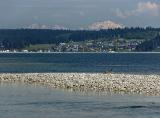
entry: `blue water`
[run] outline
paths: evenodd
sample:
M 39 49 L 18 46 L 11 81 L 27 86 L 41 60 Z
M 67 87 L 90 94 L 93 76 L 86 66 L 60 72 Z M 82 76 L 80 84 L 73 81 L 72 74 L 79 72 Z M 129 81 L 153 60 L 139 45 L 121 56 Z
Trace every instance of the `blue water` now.
M 87 93 L 73 92 L 58 90 L 44 87 L 40 86 L 26 85 L 15 83 L 0 83 L 0 118 L 159 118 L 160 114 L 160 97 L 143 96 L 115 95 L 99 95 L 91 93 Z
M 93 93 L 86 93 L 65 91 L 48 88 L 38 85 L 30 85 L 14 83 L 4 83 L 0 82 L 0 118 L 159 118 L 160 114 L 160 97 L 151 96 L 125 95 L 119 95 L 117 94 L 113 95 L 105 94 L 105 95 Z M 6 53 L 4 54 L 0 53 L 0 72 L 53 72 L 103 72 L 112 70 L 113 72 L 140 73 L 160 73 L 160 53 L 111 53 L 107 54 L 103 53 L 45 53 L 33 53 L 29 54 L 25 53 Z
M 102 72 L 111 71 L 115 72 L 140 73 L 159 73 L 160 71 L 160 53 L 29 53 L 31 54 L 23 53 L 1 53 L 0 56 L 0 72 L 52 72 Z

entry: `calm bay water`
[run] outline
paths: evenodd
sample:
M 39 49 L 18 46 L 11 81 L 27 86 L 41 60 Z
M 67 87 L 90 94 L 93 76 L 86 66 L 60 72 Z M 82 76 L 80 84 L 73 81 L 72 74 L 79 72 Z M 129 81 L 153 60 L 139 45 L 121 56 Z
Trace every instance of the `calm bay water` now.
M 0 56 L 0 72 L 52 72 L 103 72 L 112 70 L 114 72 L 126 72 L 137 73 L 135 72 L 142 73 L 159 73 L 160 71 L 160 53 L 29 53 L 1 53 Z
M 103 95 L 99 96 L 95 94 L 87 94 L 64 91 L 46 88 L 41 86 L 26 85 L 20 84 L 0 83 L 0 117 L 3 118 L 159 118 L 160 114 L 160 97 L 135 96 L 109 95 Z
M 53 89 L 50 89 L 43 86 L 39 86 L 27 85 L 15 83 L 0 83 L 0 118 L 65 118 L 158 118 L 160 115 L 160 97 L 148 96 L 142 96 L 132 95 L 134 96 L 126 95 L 98 95 L 94 93 L 90 93 L 72 92 Z M 13 72 L 11 73 L 19 72 L 23 73 L 24 72 L 103 72 L 112 70 L 114 72 L 139 73 L 160 73 L 160 53 L 107 53 L 109 54 L 101 53 L 102 54 L 94 53 L 33 53 L 29 54 L 25 53 L 6 53 L 4 54 L 0 53 L 0 73 L 6 72 Z

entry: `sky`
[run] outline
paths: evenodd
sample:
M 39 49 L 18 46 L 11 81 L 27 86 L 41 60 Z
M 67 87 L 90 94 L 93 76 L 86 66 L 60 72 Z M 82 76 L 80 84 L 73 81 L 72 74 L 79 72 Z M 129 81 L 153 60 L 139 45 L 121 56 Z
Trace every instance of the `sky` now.
M 26 27 L 32 24 L 41 24 L 51 26 L 56 25 L 60 25 L 68 28 L 75 29 L 84 28 L 96 22 L 101 22 L 105 21 L 110 20 L 117 23 L 123 24 L 124 26 L 131 27 L 138 27 L 136 26 L 143 27 L 149 26 L 156 27 L 160 27 L 160 0 L 0 0 L 0 28 L 21 28 Z

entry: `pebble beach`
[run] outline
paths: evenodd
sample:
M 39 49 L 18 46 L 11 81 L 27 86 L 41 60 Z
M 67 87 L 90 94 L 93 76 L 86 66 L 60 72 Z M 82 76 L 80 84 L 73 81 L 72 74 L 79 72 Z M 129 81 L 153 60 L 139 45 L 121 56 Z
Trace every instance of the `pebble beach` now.
M 80 91 L 87 91 L 106 92 L 116 93 L 135 94 L 151 95 L 155 95 L 159 96 L 160 94 L 160 75 L 153 75 L 123 74 L 101 73 L 20 73 L 22 74 L 14 73 L 15 74 L 5 73 L 6 74 L 1 73 L 0 76 L 0 82 L 16 82 L 34 84 L 42 84 L 50 87 L 64 89 L 68 89 Z

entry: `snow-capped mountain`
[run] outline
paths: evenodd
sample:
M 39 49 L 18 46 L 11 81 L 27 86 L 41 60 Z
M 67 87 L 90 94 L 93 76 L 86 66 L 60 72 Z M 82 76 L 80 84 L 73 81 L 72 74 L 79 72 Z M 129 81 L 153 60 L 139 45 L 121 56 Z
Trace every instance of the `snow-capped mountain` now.
M 38 24 L 33 24 L 25 28 L 30 29 L 47 29 L 60 30 L 67 30 L 68 28 L 58 25 L 50 26 Z
M 120 24 L 110 21 L 106 21 L 102 22 L 98 22 L 91 24 L 93 25 L 91 25 L 87 27 L 91 30 L 96 30 L 107 29 L 111 29 L 124 28 L 124 25 Z

